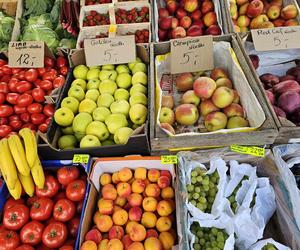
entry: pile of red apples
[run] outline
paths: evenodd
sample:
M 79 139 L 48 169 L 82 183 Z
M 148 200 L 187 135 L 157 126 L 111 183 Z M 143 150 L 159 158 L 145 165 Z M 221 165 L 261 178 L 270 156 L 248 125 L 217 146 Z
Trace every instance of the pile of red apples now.
M 248 127 L 249 124 L 245 117 L 245 112 L 240 103 L 240 99 L 237 91 L 233 89 L 233 84 L 227 71 L 222 68 L 216 68 L 211 71 L 209 77 L 203 74 L 182 73 L 176 76 L 175 81 L 176 88 L 180 94 L 179 104 L 175 108 L 173 95 L 163 95 L 159 118 L 161 127 L 173 134 L 175 134 L 175 130 L 181 126 L 195 126 L 199 127 L 199 117 L 202 115 L 204 119 L 204 123 L 206 130 L 210 132 L 222 129 L 230 129 L 244 127 Z
M 296 26 L 300 24 L 297 19 L 298 11 L 295 5 L 291 4 L 283 6 L 283 0 L 230 0 L 230 14 L 233 21 L 236 32 L 246 32 L 250 29 L 271 28 L 275 27 L 290 26 Z
M 206 1 L 190 0 L 166 0 L 165 8 L 159 8 L 158 11 L 159 16 L 158 27 L 159 27 L 158 32 L 159 41 L 165 41 L 171 39 L 183 38 L 187 36 L 215 35 L 221 35 L 221 30 L 218 24 L 213 2 L 210 0 Z

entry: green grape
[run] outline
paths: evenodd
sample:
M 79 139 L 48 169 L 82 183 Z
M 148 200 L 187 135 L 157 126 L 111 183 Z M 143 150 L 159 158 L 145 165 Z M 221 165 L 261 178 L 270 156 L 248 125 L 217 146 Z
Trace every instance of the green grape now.
M 217 181 L 217 177 L 211 176 L 210 180 L 214 185 Z
M 195 193 L 194 192 L 193 197 L 195 200 L 199 198 L 200 197 L 199 193 Z
M 191 204 L 195 206 L 197 205 L 197 202 L 194 200 L 193 201 L 192 199 Z
M 211 229 L 212 236 L 213 235 L 217 236 L 218 234 L 218 229 L 214 227 Z
M 193 170 L 191 173 L 192 178 L 193 177 L 197 177 L 198 175 L 197 171 Z
M 201 197 L 205 197 L 206 195 L 206 193 L 205 192 L 201 192 L 199 193 Z
M 205 204 L 207 203 L 207 201 L 205 197 L 200 197 L 199 200 L 200 203 Z
M 215 241 L 215 237 L 214 236 L 210 236 L 211 246 L 213 247 L 217 246 L 217 242 Z
M 200 187 L 195 187 L 195 191 L 196 193 L 200 193 L 201 191 Z
M 198 202 L 196 207 L 200 209 L 202 211 L 206 211 L 204 210 L 208 207 L 207 206 L 206 204 L 201 204 L 203 203 Z
M 203 233 L 200 229 L 199 231 L 196 232 L 198 233 L 196 233 L 199 238 L 203 237 L 204 234 Z
M 214 189 L 210 189 L 208 194 L 210 195 L 208 196 L 215 197 L 216 193 L 216 190 Z
M 209 191 L 209 185 L 203 185 L 203 190 L 205 191 Z
M 266 243 L 268 244 L 264 246 L 263 249 L 264 250 L 277 250 L 277 249 L 273 244 L 269 243 Z
M 204 246 L 206 242 L 204 238 L 203 238 L 199 240 L 200 245 L 203 246 Z
M 197 243 L 193 245 L 194 249 L 195 250 L 200 250 L 201 248 L 200 244 Z
M 231 202 L 229 203 L 234 203 L 235 201 L 235 196 L 231 195 L 228 200 Z
M 187 190 L 188 192 L 192 192 L 194 189 L 194 185 L 188 184 L 187 186 Z
M 191 200 L 193 196 L 193 194 L 192 193 L 188 193 L 188 199 Z
M 218 248 L 223 249 L 225 245 L 224 241 L 220 242 L 217 242 Z
M 213 250 L 219 250 L 221 249 L 216 246 L 215 247 L 214 245 Z
M 202 182 L 203 179 L 202 176 L 197 176 L 197 180 L 198 182 Z
M 199 174 L 203 173 L 205 170 L 199 167 L 197 167 L 193 170 L 195 171 Z
M 210 188 L 214 188 L 215 186 L 216 185 L 212 182 L 210 182 L 209 185 Z
M 191 181 L 192 184 L 196 184 L 197 182 L 197 181 L 196 177 L 192 177 L 191 180 Z

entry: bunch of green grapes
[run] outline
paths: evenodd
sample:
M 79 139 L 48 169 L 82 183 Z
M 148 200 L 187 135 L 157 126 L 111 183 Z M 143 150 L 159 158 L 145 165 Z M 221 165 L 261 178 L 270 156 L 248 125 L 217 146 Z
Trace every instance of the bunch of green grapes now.
M 224 246 L 226 241 L 228 237 L 227 233 L 222 229 L 214 228 L 216 227 L 208 228 L 201 228 L 198 222 L 194 222 L 191 226 L 191 231 L 195 236 L 195 241 L 193 245 L 193 249 L 196 250 L 220 250 L 224 249 Z
M 267 245 L 266 245 L 261 249 L 264 250 L 277 250 L 277 248 L 272 244 L 271 243 L 267 243 Z
M 216 171 L 210 175 L 206 175 L 206 170 L 199 167 L 196 167 L 191 173 L 191 184 L 187 185 L 188 197 L 189 202 L 190 202 L 199 209 L 204 212 L 210 212 L 218 190 L 217 186 L 219 181 L 219 175 L 217 171 Z
M 237 192 L 240 188 L 242 186 L 242 182 L 243 180 L 247 180 L 248 178 L 248 176 L 244 176 L 242 180 L 240 182 L 236 187 L 232 193 L 228 198 L 228 199 L 230 202 L 230 204 L 232 211 L 236 212 L 237 208 L 237 201 L 235 199 Z

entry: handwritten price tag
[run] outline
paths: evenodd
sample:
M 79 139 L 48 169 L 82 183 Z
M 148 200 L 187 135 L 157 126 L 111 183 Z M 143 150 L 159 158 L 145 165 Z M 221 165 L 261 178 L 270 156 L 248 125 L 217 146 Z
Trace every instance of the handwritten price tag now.
M 90 156 L 87 154 L 74 154 L 73 159 L 73 164 L 84 164 L 84 165 L 88 164 Z
M 135 61 L 136 57 L 135 39 L 133 35 L 129 36 L 124 36 L 112 38 L 90 39 L 84 39 L 85 54 L 87 66 L 94 66 L 112 64 L 121 64 L 130 62 Z
M 45 51 L 44 42 L 40 41 L 24 41 L 20 42 L 11 42 L 9 43 L 8 52 L 8 57 L 9 65 L 10 67 L 25 68 L 39 68 L 44 67 L 44 57 Z
M 200 36 L 196 37 L 181 39 L 171 40 L 171 73 L 175 74 L 187 72 L 196 72 L 202 70 L 209 70 L 214 68 L 213 53 L 213 40 L 212 36 Z
M 263 29 L 251 30 L 252 37 L 255 49 L 258 51 L 265 51 L 276 50 L 291 49 L 300 48 L 300 27 L 298 26 L 293 26 L 289 27 L 280 27 L 267 29 Z
M 231 151 L 243 154 L 247 154 L 256 156 L 260 157 L 264 157 L 265 155 L 265 149 L 263 148 L 252 146 L 245 146 L 235 145 L 231 145 Z
M 164 155 L 162 156 L 161 157 L 161 163 L 164 164 L 177 164 L 177 156 L 175 155 Z

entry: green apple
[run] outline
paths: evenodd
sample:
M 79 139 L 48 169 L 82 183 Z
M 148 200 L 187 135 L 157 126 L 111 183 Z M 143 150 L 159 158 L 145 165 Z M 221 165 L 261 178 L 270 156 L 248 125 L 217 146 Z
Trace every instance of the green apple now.
M 113 104 L 114 100 L 114 97 L 110 94 L 107 93 L 100 95 L 97 100 L 97 106 L 100 107 L 105 107 L 109 108 L 112 102 Z
M 111 114 L 111 111 L 106 107 L 99 107 L 95 109 L 92 114 L 93 118 L 94 121 L 98 121 L 105 122 L 106 117 Z
M 85 92 L 86 86 L 86 81 L 82 79 L 76 79 L 72 82 L 71 86 L 80 86 Z
M 119 88 L 123 88 L 126 89 L 130 87 L 131 85 L 131 75 L 127 73 L 122 73 L 117 76 L 116 82 Z
M 115 68 L 115 66 L 113 65 L 103 65 L 102 68 L 102 70 L 114 70 Z
M 106 140 L 102 142 L 102 146 L 108 146 L 115 145 L 115 142 L 111 140 Z
M 93 135 L 87 135 L 83 137 L 80 142 L 80 148 L 99 147 L 100 145 L 101 147 L 101 143 L 97 137 Z
M 116 69 L 116 70 L 118 74 L 125 73 L 130 73 L 130 71 L 128 67 L 129 66 L 123 65 L 125 64 L 121 64 L 117 66 Z
M 114 134 L 117 129 L 119 128 L 128 126 L 128 123 L 125 115 L 121 114 L 112 114 L 108 116 L 107 117 L 105 120 L 105 124 L 106 124 L 108 129 L 111 134 Z
M 80 113 L 76 115 L 73 121 L 73 125 L 72 123 L 74 133 L 83 134 L 85 134 L 86 127 L 93 121 L 92 116 L 88 113 Z
M 73 71 L 73 74 L 76 79 L 81 79 L 86 80 L 86 76 L 88 71 L 89 70 L 87 66 L 83 65 L 79 65 L 75 67 Z
M 61 136 L 58 140 L 58 145 L 59 149 L 74 148 L 76 146 L 77 142 L 76 137 L 73 135 L 65 135 Z
M 134 94 L 130 97 L 129 102 L 132 107 L 134 104 L 138 104 L 139 103 L 144 105 L 147 106 L 148 102 L 146 95 L 143 94 L 143 93 L 139 93 L 139 92 Z
M 80 142 L 82 138 L 87 134 L 83 133 L 85 134 L 79 133 L 74 133 L 75 138 L 76 136 L 77 142 Z
M 119 114 L 117 113 L 123 114 L 127 117 L 129 113 L 130 106 L 129 103 L 125 100 L 114 101 L 110 106 L 110 109 L 112 114 Z
M 131 88 L 130 91 L 130 95 L 134 95 L 136 93 L 140 93 L 138 92 L 145 94 L 147 94 L 147 88 L 141 84 L 137 83 L 138 84 L 134 84 Z
M 87 84 L 87 90 L 93 89 L 97 89 L 98 90 L 100 84 L 100 80 L 98 79 L 91 79 L 93 80 L 89 80 Z
M 59 125 L 65 127 L 70 126 L 72 124 L 74 117 L 74 113 L 69 108 L 63 107 L 55 111 L 54 116 L 55 122 Z
M 147 75 L 143 72 L 139 71 L 140 72 L 136 72 L 134 75 L 133 73 L 132 80 L 132 85 L 139 84 L 147 85 L 148 81 Z
M 65 107 L 71 109 L 74 114 L 77 113 L 79 105 L 79 101 L 74 97 L 68 96 L 70 97 L 65 97 L 62 101 L 61 103 L 61 107 Z
M 83 89 L 79 86 L 71 86 L 71 87 L 68 92 L 68 96 L 70 97 L 74 97 L 75 98 L 79 101 L 82 101 L 84 99 L 85 95 L 85 93 Z
M 100 70 L 97 68 L 93 68 L 91 69 L 87 72 L 87 76 L 86 77 L 88 81 L 94 79 L 98 79 L 98 74 L 99 76 Z
M 87 113 L 92 114 L 92 113 L 97 107 L 97 105 L 93 100 L 89 99 L 84 99 L 84 100 L 80 102 L 78 111 L 80 112 L 78 113 Z
M 117 130 L 116 131 L 114 135 L 114 140 L 116 144 L 126 144 L 130 136 L 132 135 L 133 131 L 131 128 L 127 127 L 122 127 Z
M 141 124 L 145 123 L 147 116 L 147 109 L 144 105 L 140 104 L 134 104 L 130 109 L 129 114 L 131 120 L 134 124 L 143 125 Z
M 97 137 L 100 141 L 102 141 L 106 140 L 109 136 L 110 134 L 106 126 L 103 122 L 97 121 L 93 121 L 87 126 L 86 130 L 86 134 L 89 135 L 93 135 Z
M 120 88 L 121 89 L 117 89 L 114 94 L 114 97 L 116 101 L 121 100 L 126 100 L 126 102 L 129 98 L 129 92 L 127 90 Z
M 103 81 L 102 81 L 99 86 L 99 90 L 101 94 L 107 93 L 113 95 L 116 89 L 117 89 L 117 85 L 114 81 L 107 79 Z
M 99 77 L 100 81 L 106 80 L 107 79 L 115 81 L 117 77 L 117 72 L 114 70 L 101 70 L 98 77 Z
M 73 129 L 73 127 L 71 126 L 67 126 L 69 127 L 61 128 L 63 134 L 66 135 L 73 135 L 74 134 Z
M 137 72 L 142 72 L 147 73 L 147 68 L 146 64 L 142 63 L 143 62 L 140 62 L 136 63 L 132 69 L 132 74 L 135 74 Z
M 85 99 L 90 99 L 96 102 L 100 94 L 98 90 L 96 89 L 91 89 L 87 91 L 85 95 Z
M 135 62 L 132 62 L 128 64 L 129 69 L 132 70 L 135 64 L 139 62 L 143 62 L 142 61 L 139 57 L 137 57 Z

